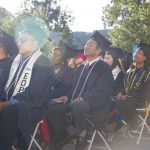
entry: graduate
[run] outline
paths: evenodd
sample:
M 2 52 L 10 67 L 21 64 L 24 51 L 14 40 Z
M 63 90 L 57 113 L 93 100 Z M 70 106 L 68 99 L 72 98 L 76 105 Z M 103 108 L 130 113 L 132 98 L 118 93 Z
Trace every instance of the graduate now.
M 0 104 L 2 108 L 0 114 L 0 149 L 6 150 L 10 150 L 14 140 L 17 136 L 18 143 L 17 147 L 23 150 L 27 150 L 31 137 L 31 135 L 35 126 L 43 117 L 45 113 L 47 108 L 47 104 L 49 93 L 52 90 L 53 72 L 49 59 L 40 51 L 40 48 L 43 44 L 42 40 L 47 38 L 47 34 L 43 30 L 37 18 L 30 17 L 32 18 L 26 18 L 21 21 L 22 25 L 20 29 L 18 40 L 17 39 L 19 50 L 19 54 L 15 58 L 12 64 L 8 80 L 5 88 L 6 94 L 6 99 L 7 101 Z
M 18 51 L 17 45 L 16 45 L 14 40 L 10 35 L 5 32 L 1 30 L 0 31 L 0 101 L 4 101 L 5 99 L 5 86 L 8 79 L 10 68 L 13 60 L 16 55 L 17 55 Z
M 84 49 L 84 53 L 87 58 L 87 63 L 83 64 L 76 70 L 73 84 L 72 89 L 70 93 L 72 93 L 70 95 L 61 97 L 57 99 L 56 100 L 64 102 L 66 104 L 62 104 L 61 109 L 60 111 L 60 104 L 58 105 L 58 109 L 51 107 L 50 111 L 49 112 L 49 118 L 48 119 L 54 129 L 55 129 L 56 133 L 61 132 L 65 129 L 67 133 L 71 136 L 75 135 L 76 136 L 78 137 L 78 142 L 77 142 L 75 150 L 80 150 L 84 148 L 86 146 L 87 142 L 85 136 L 86 138 L 85 134 L 82 138 L 82 131 L 83 133 L 86 128 L 87 120 L 87 115 L 90 114 L 92 115 L 92 119 L 98 122 L 98 125 L 103 124 L 105 119 L 106 114 L 108 105 L 109 105 L 109 98 L 112 94 L 113 88 L 113 79 L 110 67 L 104 62 L 100 60 L 100 56 L 102 52 L 102 50 L 99 39 L 97 38 L 90 38 L 85 45 Z M 67 107 L 72 114 L 73 119 L 75 123 L 70 125 L 66 127 L 64 126 L 67 125 L 63 120 L 67 120 L 65 115 Z M 62 122 L 64 122 L 63 126 L 62 127 Z M 55 114 L 55 117 L 52 115 Z
M 0 100 L 1 102 L 4 101 L 5 97 L 4 99 L 5 93 L 5 86 L 8 79 L 10 69 L 12 61 L 12 60 L 9 55 L 8 51 L 6 47 L 6 40 L 5 42 L 3 38 L 0 38 Z
M 58 47 L 52 50 L 52 55 L 51 53 L 50 58 L 52 62 L 54 69 L 55 77 L 55 81 L 54 81 L 52 93 L 50 93 L 50 99 L 53 99 L 58 98 L 62 96 L 67 94 L 67 93 L 70 89 L 71 88 L 73 79 L 74 71 L 73 69 L 69 67 L 65 64 L 64 63 L 64 50 Z
M 124 93 L 123 91 L 121 98 L 120 96 L 120 100 L 116 101 L 116 107 L 113 112 L 115 115 L 122 115 L 126 121 L 130 121 L 131 120 L 136 108 L 145 107 L 146 107 L 146 103 L 149 103 L 150 97 L 150 91 L 149 93 L 150 87 L 150 45 L 142 43 L 141 42 L 138 46 L 138 47 L 134 54 L 133 60 L 135 63 L 135 67 L 130 69 L 127 73 L 125 77 L 124 84 Z
M 123 67 L 122 61 L 123 53 L 121 49 L 117 48 L 110 48 L 106 53 L 104 59 L 105 62 L 110 66 L 112 70 L 112 74 L 114 79 L 114 84 L 113 95 L 111 96 L 115 96 L 113 97 L 119 99 L 121 94 L 122 94 L 124 85 L 124 81 L 125 71 Z

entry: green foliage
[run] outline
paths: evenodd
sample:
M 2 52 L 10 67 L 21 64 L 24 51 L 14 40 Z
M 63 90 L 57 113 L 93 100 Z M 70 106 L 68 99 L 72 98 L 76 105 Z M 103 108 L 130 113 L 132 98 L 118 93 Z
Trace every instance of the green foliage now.
M 53 48 L 54 49 L 57 45 L 57 43 L 53 40 L 51 41 L 47 41 L 47 42 L 43 47 L 41 50 L 42 51 L 44 51 L 42 52 L 48 56 L 49 52 L 50 54 Z
M 114 44 L 112 45 L 125 49 L 123 50 L 131 51 L 131 46 L 134 42 L 136 44 L 142 41 L 146 43 L 150 43 L 150 3 L 142 3 L 141 0 L 112 0 L 110 4 L 105 7 L 103 11 L 104 13 L 103 20 L 105 24 L 109 27 L 113 27 L 112 31 L 110 33 L 110 41 Z
M 14 28 L 15 22 L 15 18 L 11 13 L 7 11 L 3 8 L 0 7 L 0 28 L 5 31 L 11 34 L 12 36 L 14 33 Z
M 22 5 L 23 13 L 29 14 L 33 16 L 37 16 L 42 18 L 43 19 L 44 19 L 48 26 L 51 31 L 54 31 L 61 32 L 72 22 L 73 18 L 71 17 L 71 13 L 65 10 L 65 11 L 60 8 L 62 7 L 58 4 L 59 0 L 24 0 L 24 4 Z
M 61 35 L 61 40 L 59 41 L 62 41 L 68 45 L 69 47 L 74 48 L 78 48 L 78 46 L 74 44 L 73 37 L 71 32 L 69 28 L 67 26 L 63 31 Z

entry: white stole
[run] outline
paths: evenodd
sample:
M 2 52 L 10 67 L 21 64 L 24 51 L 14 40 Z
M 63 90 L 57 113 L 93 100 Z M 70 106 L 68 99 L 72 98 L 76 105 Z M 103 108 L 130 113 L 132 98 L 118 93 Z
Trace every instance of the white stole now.
M 42 52 L 39 50 L 37 50 L 31 57 L 27 63 L 24 69 L 19 78 L 19 79 L 16 80 L 15 87 L 14 91 L 12 96 L 14 96 L 18 93 L 20 93 L 24 91 L 26 87 L 27 88 L 29 86 L 31 78 L 33 66 L 38 58 L 42 55 Z M 9 90 L 11 87 L 11 85 L 10 85 L 17 70 L 21 61 L 22 55 L 20 54 L 18 54 L 14 60 L 11 67 L 9 75 L 9 78 L 6 85 L 5 90 L 5 91 L 9 91 Z M 17 76 L 18 77 L 20 72 L 21 71 L 18 71 Z

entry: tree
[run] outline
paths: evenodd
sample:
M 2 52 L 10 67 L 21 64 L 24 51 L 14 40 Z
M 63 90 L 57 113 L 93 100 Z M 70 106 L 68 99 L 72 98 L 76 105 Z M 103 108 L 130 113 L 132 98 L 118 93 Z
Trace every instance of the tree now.
M 73 48 L 77 48 L 79 47 L 75 44 L 74 43 L 73 35 L 72 35 L 71 31 L 67 26 L 63 31 L 61 35 L 61 37 L 60 41 L 62 41 L 68 45 L 69 47 Z
M 104 14 L 103 19 L 105 25 L 109 27 L 113 27 L 113 28 L 109 35 L 110 40 L 114 46 L 119 47 L 125 50 L 130 51 L 131 51 L 131 45 L 133 44 L 137 44 L 141 41 L 145 42 L 146 43 L 150 43 L 150 3 L 141 2 L 141 0 L 111 0 L 111 3 L 104 8 L 103 11 Z
M 9 33 L 12 35 L 14 34 L 14 28 L 13 28 L 15 24 L 15 17 L 9 12 L 5 9 L 1 7 L 0 8 L 0 28 Z
M 40 17 L 45 20 L 50 30 L 53 31 L 61 32 L 66 28 L 67 28 L 72 21 L 74 19 L 71 17 L 71 13 L 65 10 L 65 11 L 61 9 L 60 5 L 58 3 L 59 0 L 24 0 L 24 2 L 22 6 L 23 14 L 29 14 L 33 16 L 37 16 Z

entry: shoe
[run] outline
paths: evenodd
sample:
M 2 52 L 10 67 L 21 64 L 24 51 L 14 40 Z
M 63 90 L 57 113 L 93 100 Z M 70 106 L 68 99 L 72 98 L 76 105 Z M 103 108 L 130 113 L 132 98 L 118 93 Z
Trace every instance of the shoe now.
M 86 136 L 84 137 L 78 137 L 77 142 L 75 148 L 75 150 L 82 150 L 86 147 L 87 143 L 87 139 Z

